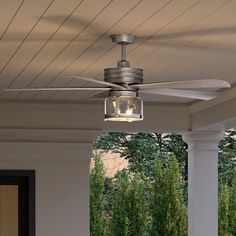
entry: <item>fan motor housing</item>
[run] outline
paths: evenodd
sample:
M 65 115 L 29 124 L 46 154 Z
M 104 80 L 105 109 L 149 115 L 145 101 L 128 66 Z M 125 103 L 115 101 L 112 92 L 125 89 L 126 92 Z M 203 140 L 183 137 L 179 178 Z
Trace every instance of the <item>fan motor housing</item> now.
M 118 84 L 142 84 L 143 82 L 143 69 L 132 68 L 128 67 L 118 67 L 116 68 L 110 68 L 104 69 L 104 79 L 106 82 Z

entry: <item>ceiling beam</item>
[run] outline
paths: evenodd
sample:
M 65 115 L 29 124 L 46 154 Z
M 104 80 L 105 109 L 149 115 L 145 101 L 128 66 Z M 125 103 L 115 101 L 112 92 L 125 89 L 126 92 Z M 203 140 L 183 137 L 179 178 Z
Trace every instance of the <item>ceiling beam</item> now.
M 189 130 L 190 124 L 190 117 L 188 113 L 188 109 L 186 106 L 162 105 L 145 104 L 144 109 L 144 121 L 130 123 L 124 122 L 104 122 L 104 111 L 103 104 L 97 103 L 60 104 L 54 103 L 0 103 L 0 128 L 37 129 L 67 129 L 90 130 L 113 131 L 122 131 L 133 132 L 137 131 L 144 132 L 180 132 Z
M 191 115 L 192 129 L 193 130 L 207 130 L 205 129 L 213 130 L 218 129 L 216 130 L 222 129 L 226 129 L 236 127 L 236 98 L 232 98 L 232 99 L 222 102 L 207 108 L 199 111 Z

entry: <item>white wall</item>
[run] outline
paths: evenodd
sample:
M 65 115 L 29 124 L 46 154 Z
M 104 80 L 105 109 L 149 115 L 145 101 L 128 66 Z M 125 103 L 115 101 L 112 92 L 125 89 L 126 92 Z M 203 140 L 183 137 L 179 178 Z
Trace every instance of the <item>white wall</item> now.
M 0 142 L 0 169 L 13 169 L 36 170 L 36 236 L 89 236 L 89 167 L 91 148 L 91 144 L 69 143 L 56 143 L 4 142 Z

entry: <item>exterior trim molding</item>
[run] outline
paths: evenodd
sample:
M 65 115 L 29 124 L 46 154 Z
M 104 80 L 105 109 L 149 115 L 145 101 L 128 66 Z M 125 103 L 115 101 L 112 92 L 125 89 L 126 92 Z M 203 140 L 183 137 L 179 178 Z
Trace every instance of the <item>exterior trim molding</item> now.
M 0 128 L 0 142 L 33 142 L 56 143 L 90 143 L 94 142 L 96 138 L 97 138 L 102 131 L 101 130 L 77 129 L 35 129 L 9 128 Z
M 92 154 L 92 145 L 95 140 L 101 132 L 100 130 L 96 130 L 68 129 L 20 129 L 0 128 L 0 161 L 3 162 L 68 162 L 89 162 Z
M 17 162 L 21 163 L 25 162 L 29 163 L 30 162 L 63 162 L 67 163 L 72 162 L 82 162 L 86 163 L 90 162 L 91 157 L 92 153 L 92 143 L 43 143 L 21 142 L 0 142 L 0 162 Z

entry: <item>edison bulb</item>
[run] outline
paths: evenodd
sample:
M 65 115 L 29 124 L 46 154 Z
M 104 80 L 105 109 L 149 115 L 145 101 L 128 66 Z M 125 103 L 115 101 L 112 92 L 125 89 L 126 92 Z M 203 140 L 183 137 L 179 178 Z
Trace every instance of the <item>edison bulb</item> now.
M 132 96 L 112 96 L 105 99 L 105 121 L 125 121 L 129 122 L 143 120 L 143 103 L 141 98 L 137 96 L 138 97 Z

